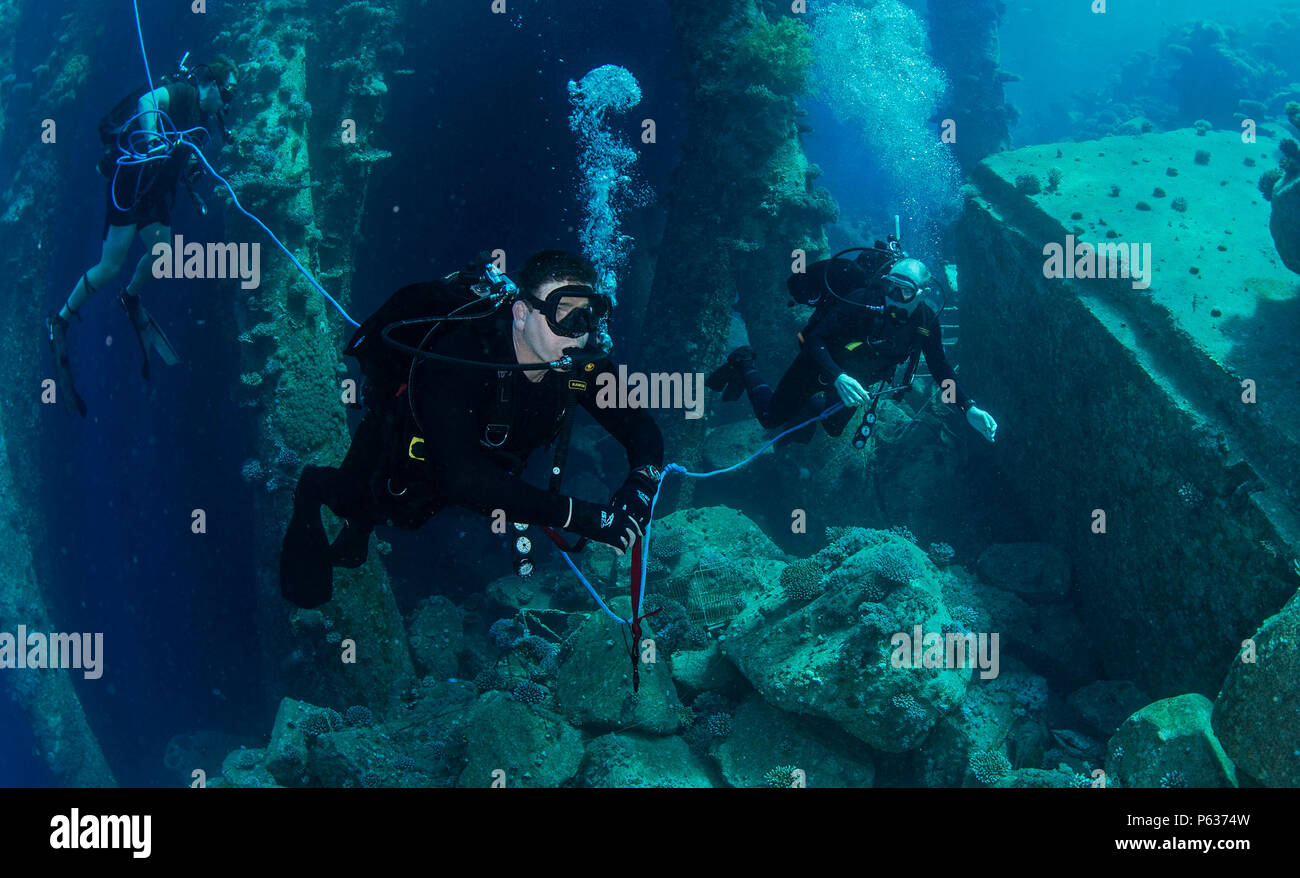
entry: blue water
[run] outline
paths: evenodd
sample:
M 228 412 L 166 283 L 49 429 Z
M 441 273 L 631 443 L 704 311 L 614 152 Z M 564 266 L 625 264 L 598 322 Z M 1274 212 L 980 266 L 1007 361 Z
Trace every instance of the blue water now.
M 256 528 L 248 513 L 255 486 L 238 479 L 241 465 L 252 455 L 249 438 L 229 425 L 240 423 L 238 342 L 210 330 L 228 314 L 227 285 L 190 281 L 183 294 L 154 293 L 148 305 L 184 357 L 177 369 L 155 364 L 150 384 L 140 380 L 138 348 L 111 290 L 100 291 L 74 327 L 72 357 L 91 418 L 53 420 L 41 440 L 57 466 L 39 474 L 47 502 L 37 512 L 51 536 L 51 552 L 37 560 L 37 572 L 59 630 L 105 632 L 107 672 L 96 682 L 77 680 L 77 691 L 121 785 L 172 785 L 161 760 L 169 738 L 199 729 L 264 740 L 280 694 L 266 692 L 254 617 L 257 571 L 248 551 Z M 638 233 L 658 218 L 686 137 L 683 83 L 668 4 L 617 0 L 515 1 L 507 24 L 485 17 L 480 3 L 446 4 L 433 27 L 401 32 L 409 76 L 388 77 L 386 148 L 395 153 L 371 177 L 356 262 L 352 314 L 361 319 L 404 283 L 452 270 L 478 252 L 508 245 L 516 269 L 526 253 L 555 246 L 577 249 L 583 221 L 577 145 L 568 125 L 568 82 L 603 64 L 634 70 L 643 97 L 625 133 L 635 137 L 643 114 L 658 119 L 658 145 L 639 150 L 638 177 L 660 200 L 631 218 Z M 1005 90 L 1022 115 L 1011 131 L 1014 147 L 1094 135 L 1096 122 L 1079 119 L 1080 108 L 1103 104 L 1120 71 L 1138 52 L 1160 53 L 1168 35 L 1192 20 L 1227 16 L 1218 0 L 1153 0 L 1136 9 L 1117 1 L 1106 16 L 1092 15 L 1083 1 L 1011 2 L 1001 26 L 1002 68 L 1021 77 Z M 61 186 L 40 193 L 42 209 L 58 213 L 59 238 L 46 242 L 49 285 L 29 293 L 55 308 L 99 255 L 104 185 L 91 169 L 100 152 L 94 127 L 102 114 L 144 77 L 130 4 L 34 0 L 13 48 L 16 81 L 66 47 L 55 39 L 63 15 L 95 10 L 97 35 L 89 75 L 70 106 L 58 110 Z M 831 243 L 847 242 L 857 223 L 884 232 L 900 210 L 923 253 L 942 259 L 943 230 L 925 226 L 958 194 L 956 186 L 927 186 L 956 166 L 929 161 L 924 179 L 904 171 L 886 142 L 863 137 L 861 118 L 815 90 L 799 99 L 814 132 L 802 142 L 842 210 Z M 184 3 L 140 0 L 145 42 L 156 75 L 185 51 L 204 53 L 223 23 L 218 3 L 207 16 L 192 16 Z M 387 563 L 404 610 L 432 587 L 426 552 L 432 536 L 467 531 L 473 517 L 451 513 L 421 535 L 397 534 Z M 42 786 L 54 782 L 16 705 L 0 694 L 0 786 Z M 1260 1 L 1231 4 L 1243 46 L 1268 39 L 1272 15 L 1298 4 Z M 182 194 L 173 210 L 174 230 L 191 239 L 221 240 L 226 221 L 215 197 L 211 216 L 199 217 Z M 447 545 L 436 562 L 445 569 L 476 563 L 489 544 L 471 540 Z M 24 133 L 7 117 L 0 182 L 14 178 Z M 1300 81 L 1300 62 L 1282 49 L 1266 54 L 1276 82 Z M 633 351 L 656 329 L 620 327 L 618 340 Z M 908 105 L 899 111 L 916 130 L 928 131 L 933 121 Z M 1155 86 L 1133 99 L 1173 102 L 1173 92 Z M 191 511 L 206 512 L 207 534 L 190 532 Z M 320 16 L 333 15 L 341 3 L 313 0 Z M 924 24 L 925 3 L 909 3 Z M 280 259 L 267 242 L 262 258 Z

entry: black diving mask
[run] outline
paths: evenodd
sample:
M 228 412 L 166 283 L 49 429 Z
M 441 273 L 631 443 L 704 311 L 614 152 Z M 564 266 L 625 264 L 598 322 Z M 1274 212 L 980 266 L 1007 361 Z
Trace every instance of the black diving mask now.
M 905 305 L 910 304 L 925 291 L 926 287 L 919 287 L 908 279 L 894 275 L 887 275 L 882 279 L 885 283 L 886 297 Z
M 598 331 L 610 315 L 611 305 L 608 297 L 595 291 L 591 286 L 572 284 L 553 289 L 544 301 L 532 295 L 520 296 L 521 300 L 538 311 L 544 316 L 551 331 L 558 336 L 573 338 Z

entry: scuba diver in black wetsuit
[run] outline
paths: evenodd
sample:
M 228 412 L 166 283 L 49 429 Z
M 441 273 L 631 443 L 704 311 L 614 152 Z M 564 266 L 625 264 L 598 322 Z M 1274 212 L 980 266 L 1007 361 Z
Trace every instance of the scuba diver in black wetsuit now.
M 977 407 L 956 381 L 956 374 L 944 355 L 939 317 L 942 306 L 930 301 L 931 273 L 921 261 L 905 257 L 893 237 L 888 244 L 878 241 L 873 248 L 852 248 L 862 252 L 853 260 L 841 258 L 845 252 L 810 265 L 806 273 L 792 274 L 787 283 L 796 302 L 818 306 L 812 318 L 798 336 L 802 349 L 775 389 L 765 383 L 755 367 L 755 352 L 749 347 L 738 348 L 706 381 L 706 386 L 723 393 L 724 400 L 735 400 L 744 389 L 761 424 L 770 429 L 812 418 L 832 406 L 831 387 L 846 406 L 821 422 L 829 435 L 839 436 L 859 405 L 870 405 L 853 443 L 862 448 L 874 425 L 876 401 L 888 392 L 898 398 L 909 388 L 922 353 L 936 383 L 952 380 L 955 400 L 970 425 L 988 441 L 994 441 L 997 425 L 992 416 Z M 872 393 L 865 388 L 889 380 L 902 362 L 909 363 L 900 385 Z M 790 441 L 810 442 L 816 425 L 810 424 L 790 436 Z
M 198 158 L 177 136 L 183 133 L 201 147 L 207 144 L 206 130 L 194 131 L 212 120 L 228 143 L 231 139 L 223 121 L 232 101 L 237 83 L 236 67 L 228 58 L 222 56 L 189 70 L 182 59 L 178 74 L 152 91 L 146 87 L 122 100 L 98 125 L 106 151 L 97 168 L 108 180 L 101 261 L 83 273 L 63 307 L 47 320 L 48 339 L 55 356 L 63 397 L 68 406 L 85 418 L 87 407 L 75 390 L 68 352 L 67 336 L 70 320 L 96 291 L 108 284 L 123 268 L 137 229 L 146 250 L 118 297 L 137 335 L 144 357 L 142 374 L 149 379 L 149 349 L 153 349 L 166 364 L 174 365 L 180 360 L 164 333 L 140 302 L 139 290 L 151 276 L 155 244 L 171 240 L 170 211 L 178 184 L 189 188 L 204 170 Z M 206 214 L 202 200 L 190 189 L 197 207 Z
M 521 531 L 527 524 L 566 530 L 625 551 L 644 531 L 663 465 L 663 436 L 645 409 L 602 408 L 596 403 L 599 375 L 618 373 L 608 358 L 606 325 L 611 300 L 595 291 L 596 272 L 584 258 L 562 251 L 544 251 L 530 258 L 522 271 L 520 289 L 493 268 L 461 271 L 438 282 L 404 287 L 358 329 L 345 352 L 358 357 L 368 380 L 364 396 L 368 409 L 339 468 L 308 466 L 300 477 L 280 559 L 281 590 L 286 599 L 300 607 L 317 607 L 332 597 L 332 567 L 359 567 L 366 558 L 370 532 L 377 523 L 416 530 L 444 506 L 460 506 L 491 517 L 500 511 Z M 631 473 L 608 505 L 592 503 L 559 493 L 571 416 L 579 404 L 625 447 Z M 519 479 L 530 453 L 553 442 L 558 450 L 549 491 L 534 487 Z M 345 519 L 344 527 L 331 545 L 321 524 L 321 504 Z M 532 563 L 516 568 L 526 576 Z

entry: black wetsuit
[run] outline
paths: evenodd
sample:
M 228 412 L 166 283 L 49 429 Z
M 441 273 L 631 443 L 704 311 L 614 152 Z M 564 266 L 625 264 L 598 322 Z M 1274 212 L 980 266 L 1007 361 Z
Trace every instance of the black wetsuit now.
M 179 179 L 191 156 L 191 151 L 183 145 L 173 150 L 167 158 L 120 166 L 115 175 L 110 171 L 106 192 L 106 213 L 104 231 L 105 236 L 110 226 L 145 226 L 155 223 L 171 226 L 170 211 Z M 200 108 L 198 88 L 186 82 L 167 83 L 168 107 L 163 111 L 178 132 L 199 126 L 204 116 Z M 143 149 L 147 139 L 138 135 L 135 139 L 137 147 Z M 155 116 L 154 127 L 161 130 L 167 123 Z M 142 118 L 132 124 L 131 130 L 140 130 Z
M 775 428 L 813 417 L 840 400 L 833 383 L 842 372 L 854 378 L 866 389 L 892 375 L 918 345 L 936 382 L 957 378 L 943 351 L 942 332 L 936 309 L 928 302 L 921 302 L 910 316 L 900 312 L 880 317 L 860 305 L 883 303 L 883 294 L 864 288 L 824 305 L 800 334 L 801 350 L 773 392 L 753 367 L 744 372 L 746 388 L 757 417 L 764 427 Z M 856 409 L 846 407 L 823 422 L 830 435 L 839 435 Z M 958 383 L 956 387 L 956 401 L 964 413 L 973 402 Z M 793 437 L 804 442 L 811 438 L 813 424 Z
M 424 358 L 393 400 L 372 401 L 339 468 L 306 466 L 300 479 L 282 560 L 282 588 L 287 555 L 293 554 L 293 564 L 313 564 L 327 574 L 329 547 L 322 544 L 318 508 L 322 503 L 347 520 L 350 558 L 333 557 L 340 567 L 360 565 L 371 528 L 380 522 L 407 529 L 417 529 L 444 506 L 460 506 L 488 516 L 500 508 L 509 521 L 561 528 L 570 520 L 590 519 L 593 503 L 568 497 L 529 485 L 518 478 L 530 454 L 554 441 L 570 406 L 581 405 L 626 449 L 630 469 L 663 464 L 663 437 L 646 409 L 601 408 L 596 401 L 598 375 L 617 375 L 617 369 L 607 360 L 565 374 L 546 369 L 543 379 L 532 383 L 521 370 L 505 372 Z M 508 310 L 491 317 L 454 327 L 434 343 L 442 355 L 480 362 L 516 363 Z M 285 595 L 305 607 L 327 601 L 329 589 L 317 591 L 311 576 L 308 594 Z M 504 391 L 511 402 L 507 408 L 493 402 Z

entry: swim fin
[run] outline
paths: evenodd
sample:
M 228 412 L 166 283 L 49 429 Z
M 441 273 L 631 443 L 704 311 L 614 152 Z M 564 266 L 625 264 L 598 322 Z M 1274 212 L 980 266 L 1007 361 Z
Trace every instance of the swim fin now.
M 304 469 L 294 494 L 294 508 L 285 536 L 279 561 L 280 586 L 283 597 L 296 606 L 306 609 L 318 607 L 332 599 L 333 581 L 331 549 L 320 515 L 321 498 L 319 477 L 325 468 L 308 466 Z
M 331 562 L 333 566 L 351 569 L 359 567 L 364 563 L 368 555 L 368 545 L 372 528 L 360 526 L 344 518 L 344 526 L 331 545 Z
M 59 377 L 57 390 L 62 392 L 65 405 L 71 411 L 85 418 L 87 414 L 87 407 L 75 388 L 71 370 L 66 338 L 69 323 L 56 312 L 47 319 L 47 327 L 49 343 L 55 356 Z
M 745 345 L 730 354 L 726 363 L 717 369 L 706 378 L 705 386 L 714 391 L 721 391 L 723 401 L 735 401 L 745 392 L 745 371 L 753 368 L 754 356 L 753 349 Z
M 141 303 L 139 295 L 130 293 L 124 288 L 119 297 L 119 302 L 129 317 L 135 330 L 143 355 L 142 374 L 146 382 L 150 377 L 149 351 L 151 347 L 166 365 L 176 365 L 179 361 L 179 356 L 161 328 Z

